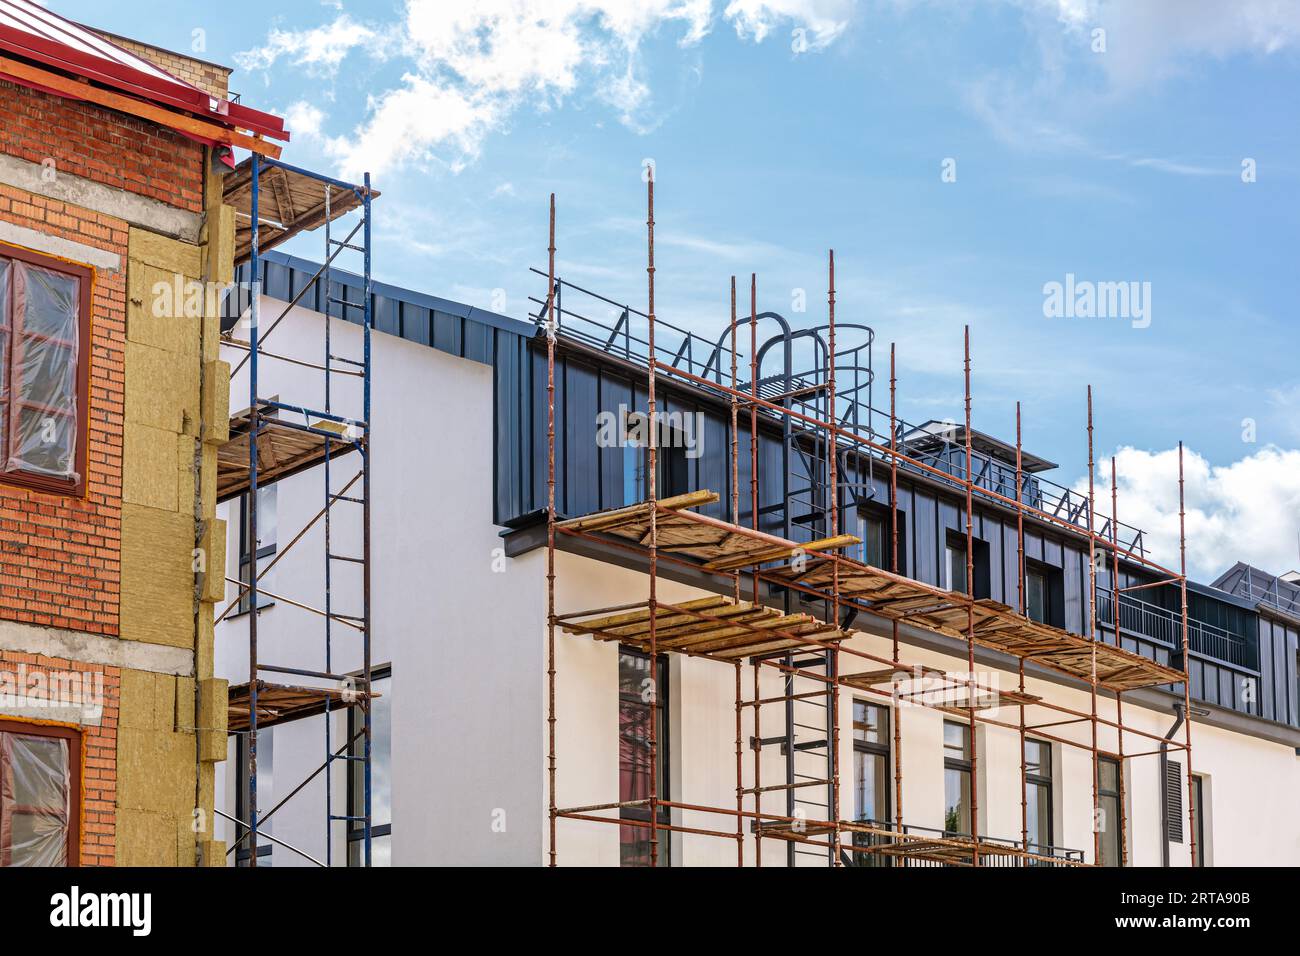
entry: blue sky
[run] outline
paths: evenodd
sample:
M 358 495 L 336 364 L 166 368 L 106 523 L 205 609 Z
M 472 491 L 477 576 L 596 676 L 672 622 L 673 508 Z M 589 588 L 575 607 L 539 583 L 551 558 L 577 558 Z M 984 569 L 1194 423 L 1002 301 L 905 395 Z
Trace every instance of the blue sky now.
M 1188 442 L 1193 571 L 1211 577 L 1240 555 L 1280 571 L 1296 565 L 1300 506 L 1300 378 L 1294 346 L 1300 138 L 1293 105 L 1300 64 L 1300 5 L 1202 0 L 992 0 L 978 5 L 934 0 L 681 0 L 440 3 L 280 2 L 273 8 L 243 0 L 211 5 L 52 0 L 60 14 L 184 52 L 201 29 L 205 58 L 239 67 L 231 83 L 248 104 L 289 115 L 296 134 L 286 160 L 349 175 L 370 167 L 383 194 L 376 212 L 376 277 L 519 316 L 542 287 L 527 270 L 545 264 L 547 194 L 558 194 L 560 274 L 621 300 L 644 305 L 644 158 L 656 161 L 660 316 L 713 335 L 725 320 L 728 276 L 759 273 L 760 306 L 789 314 L 796 288 L 806 290 L 809 321 L 824 317 L 826 249 L 836 248 L 840 320 L 865 322 L 877 331 L 877 368 L 887 372 L 888 342 L 898 342 L 901 414 L 912 420 L 961 416 L 961 328 L 972 325 L 976 427 L 1011 437 L 1016 399 L 1025 403 L 1025 446 L 1062 464 L 1059 480 L 1072 482 L 1085 472 L 1084 386 L 1095 388 L 1099 459 L 1121 448 L 1121 517 L 1148 527 L 1167 552 L 1177 517 L 1170 448 Z M 1150 283 L 1149 325 L 1121 318 L 1045 318 L 1044 283 L 1077 280 Z M 320 240 L 304 238 L 291 251 L 319 259 Z M 1255 442 L 1243 441 L 1243 419 L 1255 421 Z M 955 182 L 941 177 L 947 159 L 955 160 Z M 1256 181 L 1243 182 L 1243 161 L 1252 161 Z

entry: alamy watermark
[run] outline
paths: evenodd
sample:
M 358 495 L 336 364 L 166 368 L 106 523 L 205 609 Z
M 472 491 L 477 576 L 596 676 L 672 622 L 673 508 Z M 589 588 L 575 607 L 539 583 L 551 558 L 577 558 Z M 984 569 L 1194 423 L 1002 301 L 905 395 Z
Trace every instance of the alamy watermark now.
M 603 448 L 628 447 L 650 447 L 652 439 L 655 447 L 679 447 L 684 449 L 687 459 L 698 459 L 703 453 L 702 437 L 704 416 L 703 412 L 655 411 L 653 426 L 647 412 L 630 410 L 625 404 L 619 404 L 617 411 L 602 411 L 597 414 L 597 446 Z
M 26 664 L 18 664 L 14 670 L 0 670 L 0 711 L 26 716 L 41 716 L 53 719 L 59 716 L 75 715 L 79 723 L 98 720 L 102 714 L 104 702 L 104 678 L 102 673 L 92 671 L 29 669 Z
M 1045 283 L 1042 290 L 1044 296 L 1043 315 L 1047 318 L 1076 318 L 1129 319 L 1133 328 L 1144 329 L 1152 323 L 1152 290 L 1150 281 L 1102 281 L 1078 280 L 1073 273 L 1067 273 L 1063 283 L 1055 280 Z

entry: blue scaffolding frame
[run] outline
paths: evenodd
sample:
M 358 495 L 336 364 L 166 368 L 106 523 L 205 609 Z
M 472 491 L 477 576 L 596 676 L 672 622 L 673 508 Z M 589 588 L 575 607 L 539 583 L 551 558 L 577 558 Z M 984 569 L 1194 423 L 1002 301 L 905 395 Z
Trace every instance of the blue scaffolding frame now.
M 287 475 L 262 475 L 259 438 L 273 430 L 287 429 L 320 440 L 320 455 L 312 461 L 323 470 L 324 507 L 307 527 L 324 517 L 324 609 L 303 607 L 324 617 L 324 667 L 322 671 L 264 663 L 259 659 L 258 622 L 260 611 L 257 546 L 250 548 L 247 580 L 240 583 L 248 605 L 249 679 L 247 687 L 246 821 L 234 821 L 243 829 L 230 851 L 247 841 L 249 866 L 257 866 L 259 835 L 295 851 L 317 865 L 333 866 L 333 824 L 345 824 L 345 847 L 356 829 L 360 829 L 363 866 L 372 865 L 372 695 L 370 551 L 371 415 L 371 333 L 373 325 L 371 269 L 371 208 L 373 195 L 368 172 L 360 186 L 254 154 L 251 158 L 251 238 L 249 254 L 249 305 L 247 355 L 235 371 L 248 364 L 248 535 L 257 541 L 257 489 Z M 264 334 L 260 331 L 262 278 L 260 205 L 263 173 L 276 169 L 320 183 L 324 188 L 325 259 L 319 271 L 303 292 L 319 281 L 324 315 L 324 356 L 321 364 L 307 363 L 325 376 L 323 409 L 264 397 L 259 393 L 259 361 L 266 338 L 303 295 L 296 296 Z M 263 816 L 257 807 L 257 747 L 260 694 L 275 686 L 260 680 L 263 673 L 296 675 L 336 683 L 340 688 L 292 688 L 297 692 L 320 690 L 319 700 L 303 710 L 302 717 L 324 714 L 325 760 L 319 768 Z M 260 831 L 268 818 L 323 771 L 326 799 L 325 858 L 323 862 Z M 362 508 L 362 555 L 335 555 L 332 548 L 331 512 L 341 502 Z M 363 280 L 363 300 L 353 303 L 332 293 L 330 275 L 335 258 L 347 252 L 360 254 Z M 342 561 L 360 568 L 362 605 L 358 613 L 340 613 L 333 604 L 334 563 Z M 334 813 L 332 769 L 338 761 L 349 776 L 358 762 L 361 766 L 362 813 Z M 338 623 L 360 633 L 362 675 L 334 673 L 334 626 Z M 359 312 L 364 352 L 360 360 L 334 354 L 331 330 L 335 306 L 344 321 Z M 362 378 L 362 417 L 343 416 L 334 410 L 333 378 L 338 373 Z M 334 189 L 352 193 L 359 202 L 360 220 L 342 240 L 333 237 L 331 199 Z M 355 450 L 360 456 L 360 494 L 346 494 L 355 478 L 336 493 L 330 479 L 334 460 Z M 330 714 L 352 707 L 360 708 L 363 728 L 335 749 Z M 350 752 L 358 738 L 363 742 L 360 755 Z

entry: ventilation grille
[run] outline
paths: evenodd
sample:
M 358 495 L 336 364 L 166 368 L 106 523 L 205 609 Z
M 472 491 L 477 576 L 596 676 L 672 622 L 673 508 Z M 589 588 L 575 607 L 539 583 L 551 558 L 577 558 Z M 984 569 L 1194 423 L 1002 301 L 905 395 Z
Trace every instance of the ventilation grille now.
M 1167 764 L 1164 792 L 1168 837 L 1171 842 L 1181 844 L 1183 840 L 1183 819 L 1182 778 L 1181 763 L 1170 760 Z

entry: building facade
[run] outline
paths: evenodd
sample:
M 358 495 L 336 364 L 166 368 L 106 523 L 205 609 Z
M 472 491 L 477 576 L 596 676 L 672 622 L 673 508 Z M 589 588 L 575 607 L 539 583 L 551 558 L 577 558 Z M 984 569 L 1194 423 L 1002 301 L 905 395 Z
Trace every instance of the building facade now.
M 220 863 L 225 853 L 212 839 L 214 763 L 224 758 L 226 690 L 212 669 L 212 606 L 223 588 L 207 567 L 224 565 L 225 528 L 215 520 L 216 451 L 227 432 L 228 367 L 217 357 L 219 301 L 205 290 L 232 280 L 235 218 L 222 199 L 222 156 L 264 134 L 286 138 L 278 119 L 226 100 L 226 70 L 133 42 L 130 50 L 26 0 L 0 0 L 0 375 L 0 439 L 5 461 L 0 485 L 0 865 L 191 865 Z M 203 88 L 160 65 L 187 66 L 210 80 Z
M 1014 446 L 984 433 L 970 433 L 977 497 L 967 546 L 965 429 L 943 423 L 896 427 L 906 458 L 895 474 L 879 454 L 837 456 L 838 531 L 854 536 L 843 550 L 868 579 L 1000 605 L 1066 641 L 1089 633 L 1093 612 L 1088 525 L 1115 543 L 1095 572 L 1098 647 L 1118 648 L 1107 666 L 1150 670 L 1116 694 L 1031 654 L 1018 659 L 983 642 L 972 651 L 959 632 L 886 613 L 887 602 L 865 602 L 836 623 L 845 633 L 834 675 L 817 643 L 783 654 L 769 646 L 722 663 L 706 654 L 667 653 L 652 667 L 639 614 L 585 633 L 569 633 L 579 611 L 645 601 L 651 578 L 637 527 L 621 538 L 606 514 L 588 535 L 556 535 L 553 713 L 548 656 L 548 372 L 543 328 L 394 287 L 374 286 L 373 563 L 376 862 L 400 864 L 547 864 L 643 864 L 650 861 L 648 740 L 654 724 L 659 865 L 824 865 L 837 859 L 817 821 L 844 820 L 840 861 L 860 866 L 965 863 L 970 842 L 981 865 L 1189 865 L 1232 865 L 1293 865 L 1300 860 L 1300 830 L 1289 812 L 1300 789 L 1300 718 L 1293 585 L 1255 572 L 1188 586 L 1188 656 L 1184 663 L 1180 586 L 1153 570 L 1140 530 L 1092 516 L 1080 496 L 1050 481 L 1051 463 L 1022 452 L 1019 494 Z M 829 536 L 825 462 L 787 417 L 756 411 L 754 455 L 749 454 L 749 408 L 741 411 L 734 470 L 730 402 L 703 384 L 667 371 L 657 384 L 657 410 L 666 416 L 656 470 L 658 500 L 711 491 L 692 507 L 721 535 L 752 528 L 771 541 L 808 544 Z M 634 311 L 561 284 L 554 376 L 554 502 L 564 525 L 632 506 L 648 497 L 646 448 L 627 433 L 647 402 L 644 350 Z M 335 743 L 352 738 L 347 710 L 269 729 L 271 778 L 258 777 L 258 805 L 277 806 L 267 863 L 354 862 L 356 786 L 344 775 L 298 787 L 322 760 L 323 722 Z M 655 579 L 668 646 L 685 647 L 693 624 L 674 610 L 728 600 L 733 582 L 681 544 L 660 556 Z M 317 265 L 272 253 L 265 271 L 266 310 L 286 310 L 282 352 L 318 336 L 327 295 L 311 284 Z M 879 384 L 872 399 L 871 330 L 842 325 L 841 417 L 866 434 L 890 434 Z M 355 671 L 356 655 L 324 665 L 319 637 L 304 608 L 267 598 L 258 612 L 260 634 L 312 670 Z M 803 387 L 789 342 L 816 337 L 764 312 L 758 391 L 793 408 Z M 734 583 L 744 599 L 724 613 L 781 613 L 784 621 L 828 621 L 825 601 L 789 585 Z M 279 481 L 257 506 L 259 527 L 298 528 L 317 507 L 297 476 Z M 670 364 L 704 381 L 726 381 L 725 325 L 718 341 L 672 338 Z M 269 572 L 267 590 L 319 607 L 323 572 L 288 555 Z M 242 648 L 251 607 L 219 624 L 217 673 L 235 683 L 248 679 Z M 226 502 L 228 577 L 239 581 L 246 562 L 248 501 Z M 940 675 L 969 674 L 971 655 L 979 684 L 1000 691 L 987 706 L 924 694 L 954 691 Z M 237 736 L 217 788 L 236 817 L 242 785 Z M 263 372 L 285 393 L 307 388 L 304 369 L 283 362 Z M 1194 728 L 1189 775 L 1181 681 L 1188 674 Z M 882 682 L 854 655 L 908 666 Z M 269 534 L 254 544 L 268 558 L 289 543 Z M 335 527 L 341 554 L 357 548 L 346 527 Z M 358 280 L 336 274 L 341 296 L 356 294 Z M 1033 509 L 1018 532 L 1016 498 Z M 832 708 L 826 676 L 841 685 Z M 577 316 L 609 315 L 585 327 Z M 361 330 L 341 323 L 342 341 Z

